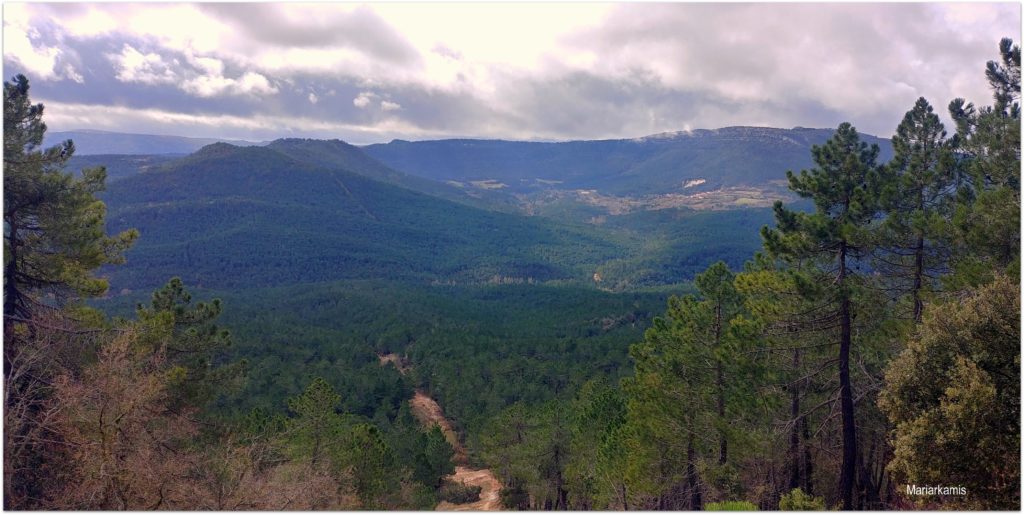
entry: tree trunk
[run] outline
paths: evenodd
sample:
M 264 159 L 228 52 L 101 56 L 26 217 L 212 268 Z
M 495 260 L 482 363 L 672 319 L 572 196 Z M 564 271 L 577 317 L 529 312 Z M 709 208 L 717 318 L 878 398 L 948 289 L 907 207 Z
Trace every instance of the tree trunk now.
M 789 491 L 799 487 L 801 478 L 800 435 L 800 412 L 799 385 L 795 382 L 789 385 L 791 398 L 791 418 L 792 428 L 790 433 L 789 452 L 790 472 Z M 793 366 L 794 371 L 799 372 L 800 362 L 800 349 L 794 349 Z
M 810 447 L 808 443 L 811 437 L 809 426 L 809 421 L 805 415 L 801 420 L 803 435 L 802 448 L 803 446 L 803 458 L 802 483 L 804 491 L 809 495 L 813 495 L 813 462 Z
M 17 224 L 12 217 L 8 222 L 8 234 L 6 237 L 9 243 L 7 247 L 9 261 L 5 267 L 4 274 L 4 315 L 20 315 L 16 312 L 18 301 L 18 293 L 16 285 L 16 275 L 18 256 L 18 245 L 17 234 L 18 228 Z M 5 317 L 4 326 L 5 334 L 10 334 L 10 327 Z
M 699 485 L 698 475 L 695 460 L 696 460 L 694 444 L 692 435 L 690 435 L 687 448 L 687 475 L 688 487 L 690 491 L 690 511 L 701 511 L 703 506 Z
M 857 449 L 852 386 L 850 374 L 851 329 L 851 305 L 846 282 L 846 259 L 847 247 L 845 241 L 840 244 L 839 259 L 839 269 L 840 309 L 841 335 L 839 360 L 840 401 L 842 425 L 842 439 L 843 449 L 840 480 L 840 494 L 842 501 L 842 510 L 853 510 L 853 495 Z
M 723 363 L 718 359 L 717 366 L 717 376 L 716 380 L 718 393 L 717 404 L 718 415 L 720 424 L 725 424 L 725 400 Z M 719 433 L 720 443 L 718 464 L 723 465 L 727 462 L 727 437 L 724 429 L 720 429 Z
M 717 401 L 717 412 L 719 419 L 719 424 L 724 424 L 725 420 L 725 397 L 724 374 L 724 365 L 720 359 L 716 359 L 716 379 Z M 716 304 L 715 341 L 715 350 L 717 351 L 721 345 L 721 336 L 723 327 L 722 306 L 721 300 Z M 720 428 L 719 432 L 720 446 L 718 463 L 723 466 L 727 461 L 727 440 L 724 428 Z
M 916 245 L 915 252 L 915 262 L 913 288 L 914 320 L 915 324 L 920 324 L 922 320 L 923 310 L 923 301 L 921 298 L 921 291 L 923 287 L 924 261 L 924 240 L 923 235 L 919 235 Z

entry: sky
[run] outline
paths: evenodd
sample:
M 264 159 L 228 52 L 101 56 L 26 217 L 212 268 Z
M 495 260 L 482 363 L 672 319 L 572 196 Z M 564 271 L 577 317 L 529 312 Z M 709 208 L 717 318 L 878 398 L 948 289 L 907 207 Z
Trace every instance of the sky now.
M 45 103 L 45 119 L 51 131 L 83 129 L 258 140 L 286 137 L 338 138 L 357 144 L 456 137 L 544 140 L 630 138 L 663 132 L 739 125 L 781 127 L 834 127 L 847 120 L 864 133 L 888 137 L 917 98 L 926 97 L 949 125 L 946 105 L 959 96 L 979 104 L 992 103 L 984 73 L 985 61 L 997 59 L 999 38 L 1020 40 L 1020 3 L 777 4 L 618 3 L 385 3 L 367 4 L 301 3 L 217 4 L 153 3 L 5 3 L 3 7 L 3 65 L 5 79 L 23 72 L 30 80 L 32 101 Z

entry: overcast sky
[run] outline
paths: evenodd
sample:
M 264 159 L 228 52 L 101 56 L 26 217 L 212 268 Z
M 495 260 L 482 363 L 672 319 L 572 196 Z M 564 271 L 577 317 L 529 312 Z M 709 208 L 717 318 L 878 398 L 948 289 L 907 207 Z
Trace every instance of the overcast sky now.
M 463 136 L 514 139 L 586 139 L 634 137 L 660 132 L 737 125 L 831 127 L 850 120 L 860 131 L 888 137 L 917 98 L 924 95 L 948 121 L 946 106 L 956 96 L 987 105 L 991 98 L 984 76 L 985 61 L 998 58 L 997 43 L 1002 36 L 1020 40 L 1020 4 L 542 4 L 121 4 L 7 4 L 3 8 L 4 76 L 23 73 L 30 78 L 32 99 L 46 104 L 45 119 L 52 130 L 90 129 L 262 140 L 286 136 L 339 138 L 356 143 Z

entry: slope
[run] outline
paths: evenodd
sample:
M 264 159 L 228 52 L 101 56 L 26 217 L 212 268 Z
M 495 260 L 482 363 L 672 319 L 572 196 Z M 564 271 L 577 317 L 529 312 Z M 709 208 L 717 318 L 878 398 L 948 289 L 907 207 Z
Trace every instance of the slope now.
M 810 147 L 822 143 L 833 133 L 831 129 L 735 127 L 721 129 L 666 133 L 634 139 L 548 143 L 492 140 L 446 140 L 411 142 L 400 140 L 364 147 L 368 154 L 394 168 L 432 179 L 464 182 L 494 180 L 516 191 L 527 192 L 550 187 L 581 189 L 593 188 L 609 194 L 624 195 L 659 194 L 684 191 L 705 191 L 722 187 L 769 184 L 784 179 L 786 169 L 800 169 L 810 166 Z M 891 146 L 887 140 L 864 134 L 864 140 L 881 145 L 883 160 L 891 157 Z
M 337 139 L 333 140 L 298 139 L 291 138 L 274 140 L 267 147 L 303 163 L 328 169 L 340 169 L 355 173 L 382 182 L 392 184 L 423 193 L 467 204 L 490 209 L 501 208 L 506 211 L 515 211 L 514 198 L 501 192 L 489 191 L 470 191 L 458 188 L 446 183 L 398 171 L 367 155 L 362 149 Z
M 539 281 L 587 277 L 598 263 L 624 252 L 620 245 L 608 241 L 591 228 L 553 224 L 548 221 L 478 209 L 373 180 L 339 168 L 325 168 L 301 162 L 268 147 L 238 147 L 218 142 L 161 168 L 112 182 L 103 196 L 108 205 L 109 231 L 136 226 L 143 236 L 127 256 L 128 264 L 108 270 L 114 290 L 148 288 L 161 284 L 169 277 L 181 274 L 186 283 L 202 287 L 235 288 L 354 278 L 387 278 L 431 282 Z

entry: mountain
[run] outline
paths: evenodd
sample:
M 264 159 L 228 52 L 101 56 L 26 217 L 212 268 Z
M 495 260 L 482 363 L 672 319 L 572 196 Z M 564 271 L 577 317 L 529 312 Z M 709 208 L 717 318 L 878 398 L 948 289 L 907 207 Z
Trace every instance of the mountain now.
M 488 209 L 500 209 L 506 211 L 515 211 L 514 199 L 501 191 L 474 191 L 456 187 L 450 184 L 398 171 L 369 156 L 360 148 L 340 140 L 290 139 L 278 139 L 268 144 L 267 147 L 306 164 L 329 169 L 339 168 L 382 182 L 399 186 L 415 191 Z
M 80 156 L 102 154 L 133 154 L 138 155 L 177 154 L 182 155 L 191 153 L 207 145 L 218 142 L 224 142 L 241 146 L 264 145 L 262 143 L 214 138 L 197 138 L 177 136 L 119 133 L 95 130 L 77 130 L 73 131 L 47 133 L 44 142 L 45 148 L 69 139 L 75 142 L 75 155 Z
M 555 224 L 548 220 L 479 209 L 368 178 L 335 164 L 303 162 L 275 149 L 282 145 L 241 147 L 218 142 L 150 171 L 112 182 L 102 196 L 108 207 L 108 230 L 115 232 L 133 226 L 141 231 L 141 239 L 127 254 L 128 264 L 108 269 L 114 291 L 153 287 L 178 274 L 193 286 L 225 288 L 278 285 L 356 278 L 383 278 L 430 282 L 475 283 L 490 281 L 539 281 L 588 277 L 599 263 L 625 251 L 590 227 Z
M 68 161 L 65 170 L 78 173 L 87 168 L 102 166 L 106 168 L 107 174 L 107 183 L 115 181 L 140 173 L 156 169 L 183 156 L 179 154 L 160 154 L 144 155 L 122 154 L 102 154 L 80 155 L 76 153 Z
M 727 127 L 722 129 L 667 133 L 632 139 L 556 142 L 558 143 L 459 139 L 412 142 L 400 140 L 363 147 L 367 154 L 396 169 L 431 179 L 525 192 L 554 187 L 561 189 L 593 189 L 611 195 L 639 195 L 705 191 L 726 187 L 765 185 L 784 180 L 786 170 L 811 167 L 811 146 L 825 142 L 834 133 L 832 129 L 737 127 Z M 891 143 L 885 139 L 863 134 L 864 141 L 880 144 L 884 161 L 891 157 Z

